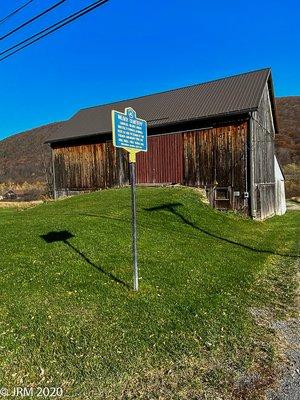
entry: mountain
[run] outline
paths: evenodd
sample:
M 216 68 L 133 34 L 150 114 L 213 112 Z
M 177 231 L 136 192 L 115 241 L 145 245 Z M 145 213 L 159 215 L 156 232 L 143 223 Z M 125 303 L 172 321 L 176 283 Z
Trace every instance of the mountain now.
M 276 136 L 276 151 L 280 161 L 283 166 L 288 164 L 300 162 L 300 96 L 295 96 L 293 97 L 281 97 L 276 99 L 276 106 L 279 129 L 279 132 Z
M 45 182 L 45 171 L 49 166 L 51 162 L 51 155 L 49 147 L 43 142 L 56 131 L 64 122 L 58 122 L 21 133 L 0 141 L 0 182 L 6 182 L 21 183 L 26 182 L 30 183 Z M 299 167 L 300 159 L 300 96 L 282 97 L 276 99 L 277 116 L 278 118 L 279 132 L 276 136 L 276 151 L 278 158 L 286 177 L 286 190 L 288 196 L 292 196 L 299 195 L 299 177 L 300 171 Z
M 8 137 L 0 142 L 0 182 L 5 182 L 22 183 L 26 182 L 30 183 L 43 182 L 45 181 L 45 169 L 48 168 L 51 160 L 51 152 L 49 146 L 44 144 L 45 140 L 57 130 L 63 124 L 60 122 L 47 125 Z
M 281 97 L 276 99 L 276 110 L 279 128 L 279 132 L 276 136 L 276 154 L 284 172 L 286 183 L 286 193 L 287 197 L 298 196 L 300 195 L 300 96 L 294 96 L 292 97 Z

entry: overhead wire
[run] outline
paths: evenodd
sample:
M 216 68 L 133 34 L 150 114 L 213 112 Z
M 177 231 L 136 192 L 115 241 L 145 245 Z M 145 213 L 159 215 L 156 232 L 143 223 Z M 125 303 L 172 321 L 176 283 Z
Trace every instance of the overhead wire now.
M 30 0 L 28 1 L 24 4 L 22 5 L 18 8 L 13 11 L 4 17 L 5 18 L 0 19 L 0 24 L 2 24 L 8 20 L 10 18 L 15 15 L 19 12 L 25 8 L 35 0 Z
M 18 31 L 28 25 L 37 20 L 43 16 L 50 12 L 65 2 L 67 0 L 60 0 L 60 1 L 54 4 L 50 7 L 38 14 L 31 18 L 15 28 L 10 31 L 2 36 L 0 36 L 0 41 L 4 40 L 5 39 Z
M 26 39 L 20 42 L 1 52 L 0 53 L 0 58 L 0 62 L 8 58 L 18 52 L 38 41 L 47 36 L 51 34 L 79 18 L 84 15 L 92 11 L 102 5 L 108 2 L 110 0 L 99 0 L 86 7 L 74 13 L 52 25 L 46 28 Z M 1 56 L 6 54 L 3 58 Z

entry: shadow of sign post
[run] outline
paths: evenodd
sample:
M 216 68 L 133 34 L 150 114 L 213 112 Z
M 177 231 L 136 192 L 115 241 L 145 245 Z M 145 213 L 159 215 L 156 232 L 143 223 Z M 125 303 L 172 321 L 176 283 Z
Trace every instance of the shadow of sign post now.
M 218 240 L 237 246 L 241 247 L 254 252 L 261 253 L 277 255 L 282 257 L 299 258 L 298 254 L 281 253 L 271 249 L 257 248 L 253 247 L 250 245 L 241 243 L 237 241 L 219 235 L 205 229 L 188 220 L 184 215 L 184 214 L 179 211 L 178 208 L 183 207 L 183 203 L 167 203 L 159 205 L 144 209 L 149 212 L 154 212 L 167 211 L 174 215 L 174 216 L 184 224 L 206 235 Z
M 108 277 L 112 280 L 128 288 L 129 288 L 129 285 L 121 279 L 92 262 L 86 255 L 68 241 L 76 236 L 70 232 L 65 230 L 63 231 L 52 231 L 40 236 L 46 243 L 50 244 L 56 242 L 62 242 L 74 251 L 78 255 L 88 264 Z

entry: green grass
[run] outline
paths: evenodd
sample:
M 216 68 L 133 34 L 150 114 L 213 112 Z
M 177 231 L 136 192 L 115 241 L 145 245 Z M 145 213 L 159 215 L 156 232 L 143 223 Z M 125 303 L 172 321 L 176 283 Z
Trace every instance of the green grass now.
M 239 378 L 258 370 L 262 378 L 269 377 L 275 355 L 272 331 L 255 323 L 249 311 L 250 307 L 269 308 L 278 316 L 286 316 L 291 309 L 295 289 L 296 229 L 299 224 L 299 214 L 294 212 L 262 222 L 257 222 L 229 213 L 221 213 L 202 203 L 196 190 L 184 188 L 138 188 L 138 239 L 140 282 L 140 291 L 136 294 L 129 288 L 132 284 L 130 190 L 126 189 L 108 190 L 42 205 L 22 211 L 13 209 L 0 210 L 1 255 L 0 300 L 0 386 L 63 386 L 66 395 L 81 399 L 124 398 L 161 398 L 166 399 L 203 398 L 212 399 L 236 396 Z M 68 231 L 74 236 L 66 241 L 46 242 L 40 237 L 52 231 Z

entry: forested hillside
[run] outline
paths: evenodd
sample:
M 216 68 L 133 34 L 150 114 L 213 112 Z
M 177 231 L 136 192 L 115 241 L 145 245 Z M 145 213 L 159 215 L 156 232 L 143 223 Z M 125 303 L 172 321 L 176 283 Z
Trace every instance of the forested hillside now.
M 300 96 L 296 96 L 294 97 L 285 97 L 277 98 L 276 101 L 277 115 L 279 127 L 279 132 L 276 137 L 276 151 L 282 165 L 286 165 L 292 163 L 300 163 Z
M 298 196 L 300 195 L 300 96 L 295 96 L 293 97 L 282 97 L 276 99 L 277 113 L 279 128 L 279 132 L 276 137 L 276 153 L 284 171 L 286 182 L 286 193 L 287 197 Z
M 12 136 L 4 140 L 0 141 L 0 183 L 7 182 L 20 183 L 27 182 L 32 183 L 45 180 L 45 171 L 49 166 L 51 155 L 49 146 L 44 144 L 45 140 L 61 126 L 61 123 L 53 123 Z

